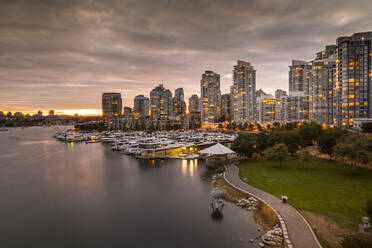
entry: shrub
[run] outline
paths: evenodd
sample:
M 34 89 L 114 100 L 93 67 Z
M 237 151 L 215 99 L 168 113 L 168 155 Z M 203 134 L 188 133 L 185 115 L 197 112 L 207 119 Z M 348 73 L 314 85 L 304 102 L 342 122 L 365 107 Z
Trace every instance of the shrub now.
M 372 155 L 370 151 L 368 150 L 369 146 L 368 141 L 365 137 L 361 136 L 350 136 L 342 140 L 335 146 L 333 150 L 335 154 L 337 157 L 346 158 L 351 161 L 355 166 L 356 163 L 360 163 L 367 164 L 371 159 Z
M 347 235 L 341 242 L 341 244 L 343 248 L 367 248 L 372 247 L 372 234 L 362 233 L 357 233 L 359 234 Z
M 361 127 L 363 132 L 372 132 L 372 123 L 362 123 L 362 126 Z
M 369 218 L 370 222 L 372 221 L 372 198 L 371 198 L 367 200 L 366 204 L 365 209 L 364 209 L 366 213 Z
M 302 162 L 309 162 L 312 158 L 311 153 L 310 155 L 309 151 L 305 150 L 301 150 L 298 154 L 299 158 Z
M 270 207 L 265 204 L 261 203 L 260 203 L 257 210 L 254 214 L 254 218 L 259 222 L 264 223 L 269 227 L 271 228 L 278 224 L 278 218 L 277 216 Z

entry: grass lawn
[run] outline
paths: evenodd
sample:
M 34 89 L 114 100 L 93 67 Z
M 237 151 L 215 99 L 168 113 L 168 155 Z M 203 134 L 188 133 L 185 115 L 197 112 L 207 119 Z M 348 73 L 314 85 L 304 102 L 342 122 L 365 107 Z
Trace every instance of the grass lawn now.
M 250 184 L 274 195 L 278 197 L 286 194 L 289 198 L 289 203 L 297 209 L 307 211 L 327 217 L 337 223 L 340 227 L 352 230 L 357 232 L 362 217 L 366 215 L 362 210 L 368 198 L 372 197 L 372 170 L 358 167 L 352 167 L 348 165 L 321 159 L 314 158 L 312 161 L 306 162 L 299 161 L 295 159 L 283 162 L 281 167 L 277 161 L 268 161 L 260 159 L 249 161 L 243 161 L 239 164 L 240 172 L 239 174 L 240 178 L 248 178 Z

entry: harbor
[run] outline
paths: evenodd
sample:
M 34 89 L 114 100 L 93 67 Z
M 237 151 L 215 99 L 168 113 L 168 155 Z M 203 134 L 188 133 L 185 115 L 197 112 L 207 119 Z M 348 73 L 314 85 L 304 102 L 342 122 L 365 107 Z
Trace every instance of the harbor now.
M 173 132 L 168 132 L 162 131 L 149 133 L 140 131 L 136 132 L 109 131 L 103 132 L 77 132 L 69 130 L 67 131 L 57 132 L 52 136 L 60 141 L 67 142 L 76 142 L 95 143 L 100 142 L 105 143 L 110 146 L 113 151 L 116 151 L 126 155 L 131 155 L 137 158 L 144 159 L 170 158 L 177 159 L 194 159 L 199 158 L 199 151 L 219 143 L 229 146 L 236 137 L 236 134 L 231 134 L 219 132 L 197 131 Z
M 61 132 L 64 127 L 32 127 L 27 129 L 10 128 L 8 132 L 0 132 L 0 155 L 2 182 L 0 194 L 3 200 L 0 216 L 3 221 L 0 225 L 2 232 L 1 243 L 3 247 L 26 247 L 31 244 L 36 247 L 111 247 L 115 248 L 124 247 L 210 247 L 221 248 L 228 247 L 241 248 L 246 247 L 259 248 L 259 239 L 251 244 L 250 239 L 263 233 L 257 231 L 257 225 L 251 212 L 243 210 L 235 204 L 226 201 L 223 211 L 223 218 L 213 218 L 210 208 L 210 193 L 213 188 L 209 179 L 204 178 L 207 169 L 203 160 L 171 159 L 137 159 L 132 155 L 124 155 L 117 151 L 112 151 L 113 142 L 101 141 L 100 137 L 108 137 L 115 134 L 96 134 L 98 143 L 88 143 L 84 140 L 71 142 L 62 142 L 53 137 L 54 133 Z M 94 133 L 81 134 L 65 131 L 72 134 L 86 136 Z M 42 232 L 43 235 L 29 235 Z

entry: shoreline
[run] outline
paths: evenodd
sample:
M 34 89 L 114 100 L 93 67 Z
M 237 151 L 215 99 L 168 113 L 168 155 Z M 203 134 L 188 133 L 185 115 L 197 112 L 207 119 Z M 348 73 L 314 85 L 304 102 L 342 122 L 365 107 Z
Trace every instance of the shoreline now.
M 264 232 L 255 237 L 249 238 L 251 243 L 258 239 L 260 247 L 269 247 L 282 248 L 286 247 L 284 243 L 283 229 L 282 228 L 278 217 L 274 210 L 269 206 L 265 203 L 255 197 L 251 195 L 241 191 L 232 186 L 226 179 L 224 175 L 225 172 L 214 174 L 213 178 L 209 178 L 209 179 L 213 187 L 221 189 L 224 193 L 223 199 L 227 202 L 231 203 L 252 214 L 255 221 L 258 226 L 257 229 L 259 231 L 263 230 Z

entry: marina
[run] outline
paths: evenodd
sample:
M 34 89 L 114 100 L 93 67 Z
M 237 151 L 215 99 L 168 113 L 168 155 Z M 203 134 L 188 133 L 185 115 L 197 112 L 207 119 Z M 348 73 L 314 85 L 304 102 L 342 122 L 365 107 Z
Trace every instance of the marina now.
M 57 132 L 52 136 L 60 141 L 67 142 L 76 142 L 95 143 L 100 142 L 110 144 L 112 151 L 117 151 L 126 155 L 131 155 L 137 158 L 147 159 L 164 158 L 191 159 L 199 158 L 198 152 L 203 149 L 219 143 L 229 146 L 236 137 L 236 134 L 228 134 L 220 132 L 194 131 L 176 132 L 157 132 L 149 133 L 138 131 L 140 132 L 124 132 L 118 131 L 96 132 L 77 132 L 69 130 L 67 131 Z

